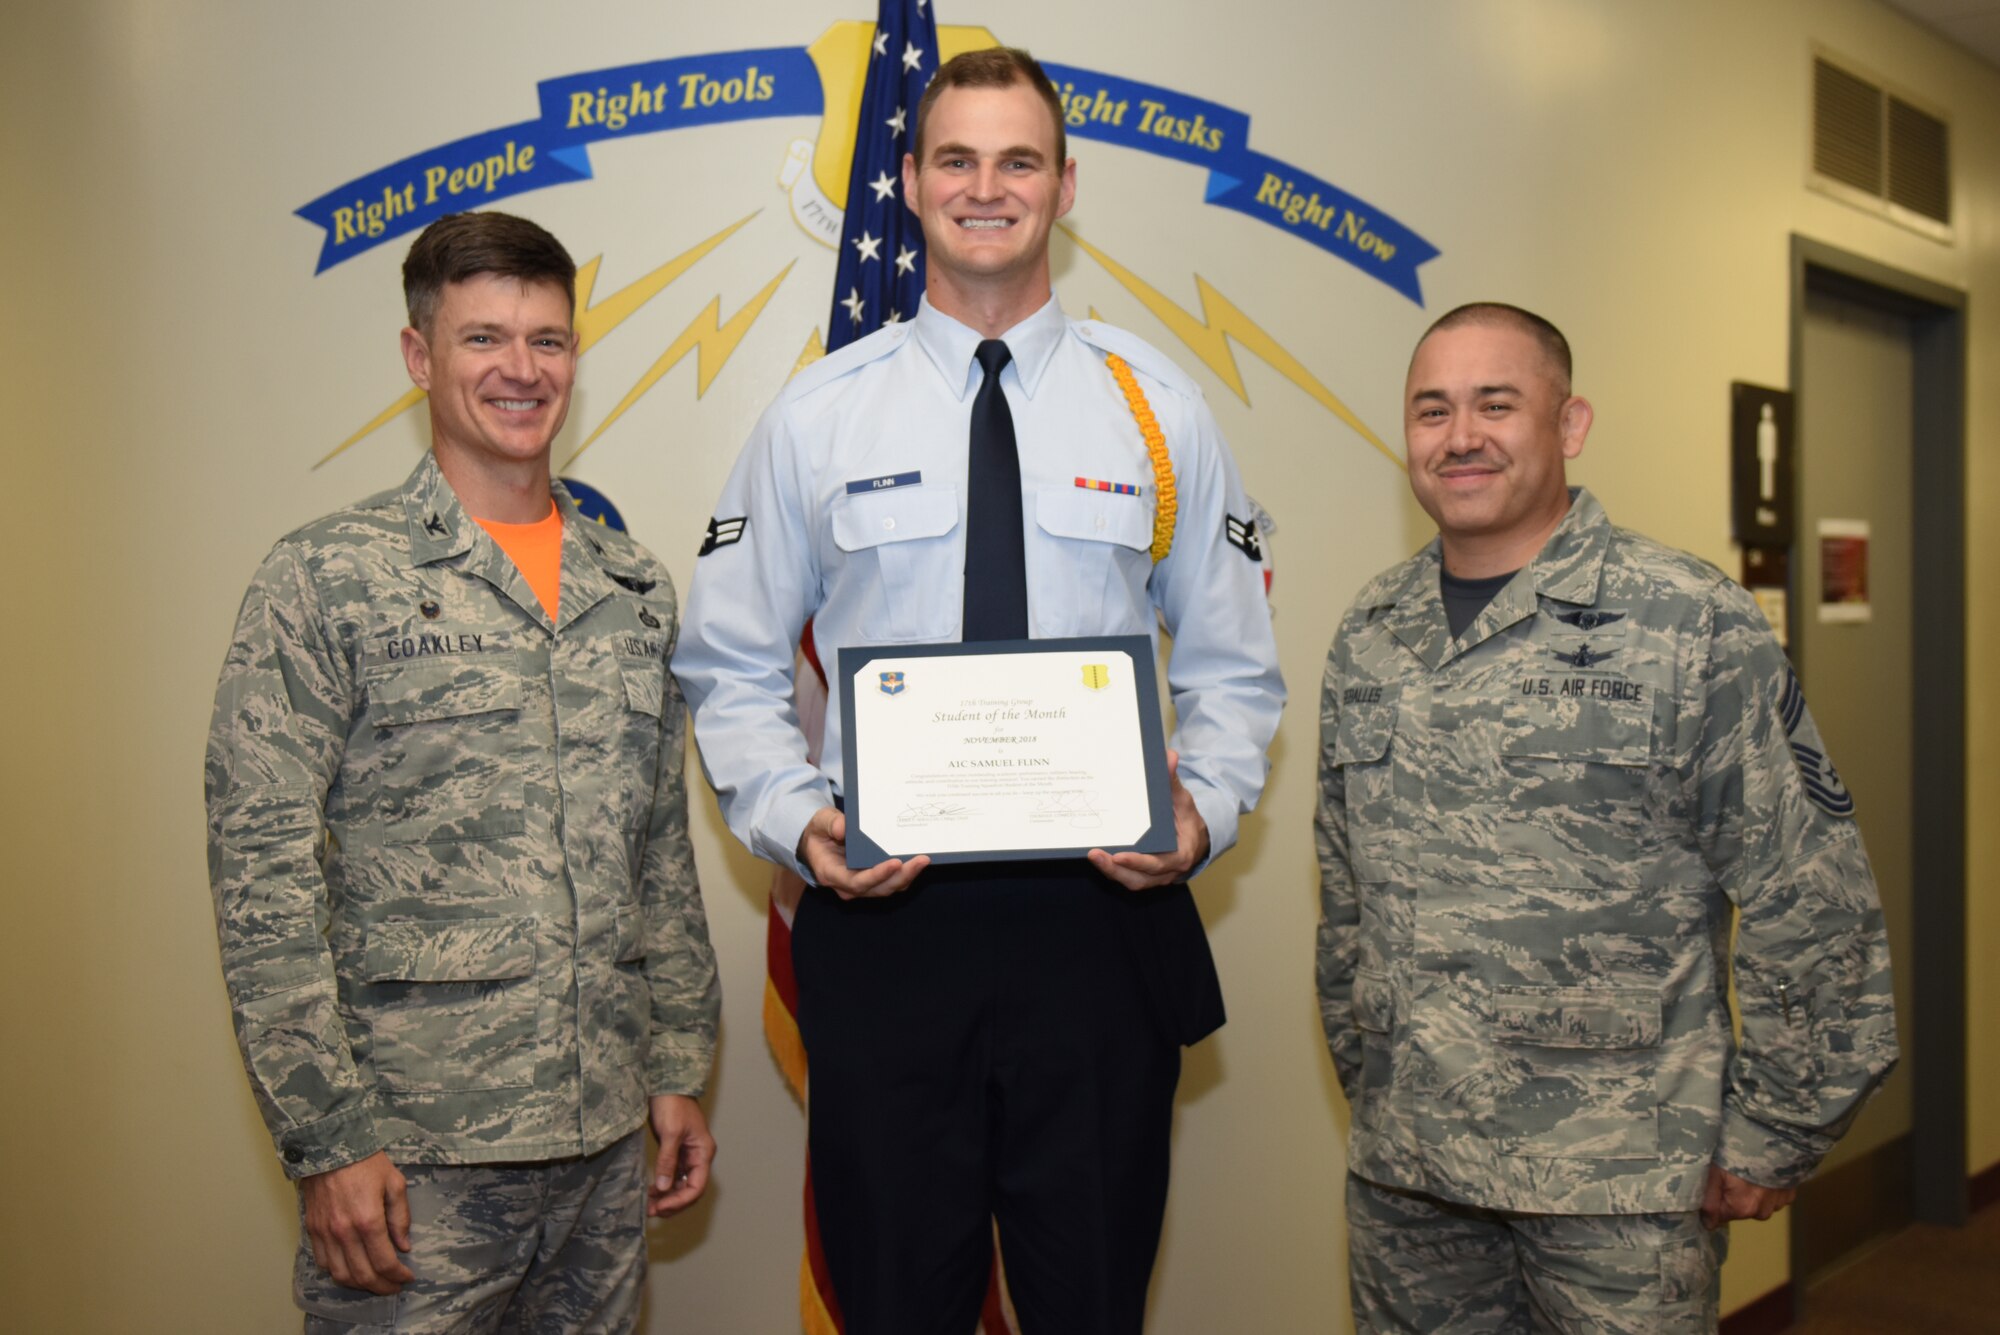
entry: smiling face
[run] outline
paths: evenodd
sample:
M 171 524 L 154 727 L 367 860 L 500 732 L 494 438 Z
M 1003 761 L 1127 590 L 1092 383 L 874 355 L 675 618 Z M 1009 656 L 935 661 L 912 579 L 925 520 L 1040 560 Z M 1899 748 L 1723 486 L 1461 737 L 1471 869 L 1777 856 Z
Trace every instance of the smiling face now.
M 1406 383 L 1405 424 L 1408 472 L 1415 497 L 1443 534 L 1447 569 L 1460 576 L 1498 575 L 1532 561 L 1568 509 L 1564 462 L 1580 455 L 1593 417 L 1589 402 L 1568 393 L 1568 385 L 1534 336 L 1512 323 L 1468 323 L 1431 333 L 1417 349 Z
M 446 285 L 428 330 L 403 329 L 402 346 L 411 380 L 428 392 L 434 447 L 443 462 L 493 477 L 510 476 L 533 464 L 545 470 L 551 444 L 566 418 L 577 362 L 570 300 L 559 285 L 483 273 Z
M 905 200 L 921 221 L 927 249 L 927 284 L 933 303 L 952 315 L 967 307 L 990 305 L 996 297 L 1014 305 L 1027 303 L 1024 317 L 1046 301 L 1049 290 L 1048 241 L 1054 222 L 1070 210 L 1075 188 L 1074 161 L 1057 161 L 1056 126 L 1046 103 L 1023 81 L 1007 87 L 949 87 L 938 97 L 925 124 L 923 162 L 907 155 L 904 164 Z

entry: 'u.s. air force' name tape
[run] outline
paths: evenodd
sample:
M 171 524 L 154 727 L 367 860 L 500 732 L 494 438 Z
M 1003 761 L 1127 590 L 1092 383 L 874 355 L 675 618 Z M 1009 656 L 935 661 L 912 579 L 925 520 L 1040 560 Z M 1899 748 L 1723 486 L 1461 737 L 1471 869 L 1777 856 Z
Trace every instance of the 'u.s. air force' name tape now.
M 592 178 L 588 145 L 603 140 L 749 119 L 821 115 L 825 99 L 818 70 L 805 47 L 780 47 L 665 59 L 557 77 L 538 83 L 539 117 L 440 145 L 342 184 L 295 211 L 326 231 L 316 274 L 440 217 L 535 189 Z M 1067 132 L 1206 168 L 1205 202 L 1247 214 L 1344 260 L 1422 305 L 1418 267 L 1438 255 L 1437 248 L 1384 212 L 1305 171 L 1248 148 L 1249 115 L 1186 93 L 1066 65 L 1043 64 L 1061 98 Z

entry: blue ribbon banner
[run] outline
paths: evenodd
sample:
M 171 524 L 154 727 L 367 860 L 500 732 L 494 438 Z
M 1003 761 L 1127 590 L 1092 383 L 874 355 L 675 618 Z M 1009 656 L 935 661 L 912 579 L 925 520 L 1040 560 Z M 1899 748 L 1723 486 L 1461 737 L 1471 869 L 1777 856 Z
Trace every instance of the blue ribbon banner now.
M 754 118 L 821 114 L 822 100 L 818 71 L 804 48 L 773 48 L 649 62 L 546 80 L 539 84 L 540 119 L 461 139 L 415 155 L 339 187 L 295 211 L 327 231 L 316 274 L 442 216 L 532 190 L 592 178 L 587 146 L 601 140 Z
M 545 80 L 538 85 L 540 118 L 443 144 L 346 183 L 295 211 L 326 231 L 316 274 L 446 214 L 545 187 L 592 177 L 588 146 L 602 140 L 750 119 L 821 114 L 824 104 L 817 70 L 805 48 L 767 48 L 648 62 Z M 1249 115 L 1183 92 L 1046 61 L 1044 67 L 1062 97 L 1068 133 L 1206 168 L 1205 202 L 1245 214 L 1335 255 L 1422 305 L 1419 267 L 1440 252 L 1387 213 L 1307 172 L 1248 148 Z
M 1210 171 L 1204 200 L 1245 214 L 1287 232 L 1349 262 L 1422 306 L 1419 266 L 1438 255 L 1438 249 L 1387 214 L 1312 175 L 1248 148 L 1249 115 L 1172 89 L 1047 62 L 1043 66 L 1063 100 L 1066 128 L 1074 136 L 1099 140 L 1195 164 Z

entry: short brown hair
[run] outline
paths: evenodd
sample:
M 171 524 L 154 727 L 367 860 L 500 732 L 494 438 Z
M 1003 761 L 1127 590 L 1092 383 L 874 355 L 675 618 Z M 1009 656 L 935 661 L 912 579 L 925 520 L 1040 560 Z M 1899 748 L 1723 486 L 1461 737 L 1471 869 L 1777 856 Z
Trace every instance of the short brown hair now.
M 925 129 L 933 105 L 947 88 L 1007 88 L 1023 82 L 1040 95 L 1050 111 L 1055 130 L 1056 152 L 1053 168 L 1059 173 L 1067 161 L 1064 113 L 1060 97 L 1039 62 L 1023 49 L 1002 46 L 964 52 L 941 66 L 928 85 L 919 103 L 912 155 L 921 170 Z
M 561 286 L 574 310 L 576 265 L 567 250 L 550 232 L 526 218 L 495 211 L 453 213 L 439 218 L 424 228 L 410 248 L 403 266 L 403 285 L 410 326 L 428 335 L 446 286 L 489 272 L 529 283 L 547 282 Z
M 1523 308 L 1506 303 L 1489 301 L 1464 304 L 1449 311 L 1434 321 L 1416 345 L 1418 349 L 1434 334 L 1467 325 L 1512 327 L 1535 340 L 1557 373 L 1558 383 L 1564 397 L 1569 395 L 1573 371 L 1570 345 L 1560 330 L 1548 319 Z

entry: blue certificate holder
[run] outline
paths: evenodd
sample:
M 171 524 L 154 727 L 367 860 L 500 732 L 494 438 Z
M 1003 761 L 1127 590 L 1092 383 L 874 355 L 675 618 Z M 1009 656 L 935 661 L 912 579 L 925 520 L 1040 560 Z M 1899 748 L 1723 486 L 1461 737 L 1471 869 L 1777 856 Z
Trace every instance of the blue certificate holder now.
M 936 863 L 1082 858 L 1091 848 L 1161 854 L 1177 847 L 1152 642 L 1144 635 L 840 648 L 836 675 L 841 709 L 847 866 L 868 868 L 892 857 L 928 856 Z

